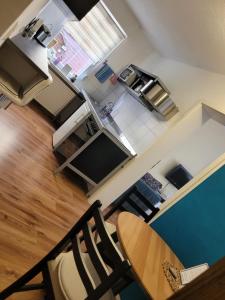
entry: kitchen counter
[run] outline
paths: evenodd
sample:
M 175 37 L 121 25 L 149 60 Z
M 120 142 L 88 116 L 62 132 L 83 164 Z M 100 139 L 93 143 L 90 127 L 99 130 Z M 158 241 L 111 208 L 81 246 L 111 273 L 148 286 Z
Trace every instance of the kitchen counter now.
M 85 91 L 82 91 L 87 102 L 91 110 L 96 116 L 100 125 L 101 126 L 107 129 L 115 138 L 119 140 L 120 143 L 124 145 L 130 152 L 133 156 L 137 155 L 123 131 L 119 126 L 115 119 L 114 119 L 110 113 L 108 116 L 103 117 L 102 113 L 101 112 L 101 108 L 91 97 L 87 95 Z
M 108 130 L 115 134 L 119 135 L 119 132 L 122 132 L 135 152 L 139 155 L 148 149 L 164 131 L 166 131 L 172 121 L 167 121 L 160 119 L 155 111 L 151 112 L 143 105 L 136 101 L 137 100 L 124 89 L 114 95 L 109 96 L 106 100 L 99 103 L 92 100 L 92 104 L 96 112 L 100 117 L 101 121 Z M 108 106 L 109 108 L 111 105 L 111 112 L 108 116 L 102 117 L 102 109 Z
M 99 108 L 94 102 L 92 98 L 84 91 L 82 91 L 86 101 L 67 121 L 54 133 L 53 138 L 53 148 L 56 149 L 74 130 L 74 126 L 81 123 L 83 119 L 89 115 L 93 114 L 99 128 L 104 128 L 110 132 L 134 157 L 136 153 L 134 149 L 131 145 L 128 139 L 119 126 L 115 119 L 110 115 L 104 118 L 103 119 Z
M 86 182 L 87 192 L 87 196 L 92 193 L 116 172 L 126 164 L 131 159 L 136 155 L 136 153 L 129 141 L 115 120 L 110 115 L 106 117 L 102 116 L 101 112 L 86 92 L 82 91 L 86 101 L 53 135 L 53 146 L 54 152 L 60 156 L 62 164 L 59 167 L 55 172 L 60 172 L 66 168 L 69 168 Z

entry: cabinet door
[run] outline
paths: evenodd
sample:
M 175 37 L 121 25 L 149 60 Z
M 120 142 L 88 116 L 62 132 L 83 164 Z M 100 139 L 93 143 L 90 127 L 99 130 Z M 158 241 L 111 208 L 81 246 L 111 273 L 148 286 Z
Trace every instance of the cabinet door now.
M 37 96 L 36 99 L 40 104 L 52 114 L 56 116 L 58 112 L 62 110 L 75 96 L 75 92 L 73 92 L 70 88 L 66 86 L 62 80 L 51 71 L 50 72 L 53 78 L 53 83 Z
M 90 179 L 97 184 L 99 183 L 107 176 L 112 172 L 121 164 L 128 158 L 128 155 L 117 146 L 108 136 L 102 133 L 90 144 L 77 156 L 72 160 L 71 165 L 73 166 Z

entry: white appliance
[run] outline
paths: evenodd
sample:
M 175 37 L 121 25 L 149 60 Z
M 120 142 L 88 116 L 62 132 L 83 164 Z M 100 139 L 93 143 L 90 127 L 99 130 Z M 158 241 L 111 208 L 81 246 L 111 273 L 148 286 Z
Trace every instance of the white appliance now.
M 132 67 L 128 67 L 122 71 L 119 76 L 120 80 L 127 84 L 129 86 L 133 83 L 136 78 L 136 74 Z

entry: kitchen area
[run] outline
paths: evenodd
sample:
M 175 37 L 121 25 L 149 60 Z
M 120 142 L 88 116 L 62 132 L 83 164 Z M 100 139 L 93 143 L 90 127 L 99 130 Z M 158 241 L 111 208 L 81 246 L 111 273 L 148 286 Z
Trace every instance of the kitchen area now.
M 56 127 L 56 131 L 53 136 L 53 152 L 61 158 L 59 166 L 55 173 L 62 172 L 66 167 L 71 170 L 85 182 L 86 191 L 89 196 L 115 173 L 132 159 L 142 154 L 167 130 L 178 110 L 167 87 L 157 75 L 151 73 L 133 64 L 124 65 L 115 71 L 110 62 L 110 58 L 95 64 L 87 59 L 87 54 L 80 50 L 77 57 L 78 48 L 74 39 L 72 39 L 71 30 L 79 30 L 73 26 L 65 25 L 70 17 L 62 15 L 61 26 L 61 31 L 56 34 L 54 38 L 46 37 L 45 43 L 48 49 L 49 71 L 53 79 L 53 83 L 34 98 L 51 117 Z M 58 3 L 53 1 L 48 12 L 56 10 Z M 125 43 L 127 38 L 125 32 L 120 43 Z M 45 11 L 40 14 L 40 19 L 49 14 Z M 81 60 L 84 64 L 79 68 Z M 100 142 L 102 136 L 105 140 Z M 76 52 L 75 59 L 72 58 Z M 103 157 L 98 155 L 104 153 Z
M 89 296 L 88 278 L 92 281 L 92 275 L 84 258 L 88 253 L 101 280 L 106 282 L 104 289 L 96 281 L 96 299 L 101 297 L 109 288 L 115 297 L 118 293 L 121 299 L 165 299 L 173 297 L 174 292 L 182 293 L 180 279 L 182 273 L 205 264 L 204 271 L 221 256 L 224 224 L 222 211 L 224 167 L 225 135 L 224 87 L 225 77 L 194 65 L 180 61 L 178 56 L 169 56 L 168 48 L 173 44 L 177 50 L 188 49 L 187 44 L 172 40 L 179 36 L 173 27 L 172 34 L 163 37 L 162 28 L 168 29 L 170 15 L 173 26 L 180 18 L 184 22 L 187 11 L 184 3 L 180 6 L 161 4 L 156 0 L 136 3 L 130 0 L 23 0 L 30 4 L 23 12 L 23 4 L 20 8 L 21 14 L 0 37 L 0 103 L 2 136 L 1 143 L 2 191 L 1 203 L 3 214 L 3 268 L 0 276 L 2 280 L 3 300 L 16 291 L 19 283 L 19 291 L 26 291 L 43 289 L 55 296 L 59 289 L 65 297 L 84 299 Z M 211 260 L 214 251 L 213 247 L 208 247 L 208 241 L 213 240 L 217 223 L 211 225 L 208 218 L 222 220 L 218 236 L 218 258 Z M 122 278 L 117 263 L 119 251 L 134 275 Z M 39 265 L 50 272 L 42 271 L 43 283 L 24 284 L 37 275 Z M 108 265 L 116 270 L 120 278 L 109 287 L 109 283 L 114 280 L 114 269 L 101 279 L 103 269 L 108 271 Z M 78 295 L 77 284 L 80 280 L 78 274 L 82 281 L 81 293 L 87 291 L 87 295 Z M 9 109 L 1 107 L 1 102 L 4 97 L 10 101 Z M 198 6 L 193 2 L 193 15 L 199 20 Z M 189 243 L 199 247 L 199 251 L 188 251 Z M 113 246 L 102 248 L 107 236 Z M 111 255 L 110 247 L 115 250 L 115 263 L 110 261 Z M 97 256 L 104 254 L 99 266 L 95 265 Z M 219 208 L 211 212 L 212 200 Z M 74 278 L 74 257 L 77 270 Z M 15 274 L 20 278 L 13 285 Z M 191 37 L 197 33 L 189 28 Z M 64 232 L 66 237 L 57 244 Z M 155 17 L 156 26 L 150 26 Z M 14 259 L 20 262 L 15 268 Z M 195 213 L 196 225 L 192 222 Z M 210 255 L 203 258 L 209 249 Z M 203 207 L 208 209 L 202 215 Z M 82 278 L 85 269 L 87 277 Z M 60 254 L 63 245 L 67 246 Z M 80 270 L 81 261 L 85 263 Z M 40 263 L 34 262 L 41 257 Z
M 79 93 L 76 97 L 82 98 L 79 108 L 74 107 L 74 112 L 70 111 L 70 115 L 66 121 L 63 117 L 68 109 L 72 102 L 76 102 L 76 98 L 67 104 L 56 117 L 60 126 L 53 135 L 53 146 L 54 152 L 63 156 L 62 163 L 56 171 L 59 172 L 68 167 L 87 182 L 88 195 L 92 194 L 94 191 L 130 160 L 146 151 L 167 128 L 169 125 L 167 121 L 178 111 L 177 108 L 169 97 L 169 92 L 156 76 L 153 81 L 153 75 L 149 75 L 141 71 L 134 66 L 129 66 L 119 75 L 115 85 L 107 97 L 100 101 L 95 99 L 83 89 Z M 126 73 L 133 70 L 132 79 L 129 75 L 126 83 Z M 109 67 L 105 63 L 104 67 L 107 73 Z M 108 140 L 100 141 L 102 135 Z M 137 89 L 137 82 L 142 86 Z M 114 73 L 109 76 L 115 76 Z
M 85 182 L 86 190 L 88 197 L 92 194 L 126 164 L 137 157 L 143 155 L 173 123 L 178 112 L 177 107 L 168 88 L 157 74 L 152 74 L 150 69 L 139 67 L 139 60 L 134 57 L 135 47 L 138 47 L 138 53 L 140 57 L 144 56 L 148 42 L 137 23 L 130 31 L 128 19 L 125 23 L 114 6 L 102 1 L 93 4 L 92 8 L 86 16 L 87 11 L 78 11 L 74 14 L 73 7 L 60 0 L 51 0 L 46 3 L 35 18 L 17 33 L 13 51 L 19 51 L 20 60 L 24 60 L 26 44 L 33 45 L 28 57 L 31 64 L 35 68 L 34 79 L 41 70 L 39 62 L 48 63 L 48 69 L 45 75 L 46 82 L 38 93 L 34 94 L 35 90 L 34 80 L 28 83 L 27 91 L 32 91 L 27 99 L 21 96 L 21 90 L 24 86 L 18 88 L 18 99 L 19 105 L 25 105 L 33 98 L 48 116 L 54 125 L 56 130 L 53 136 L 53 152 L 60 157 L 59 167 L 55 170 L 56 174 L 68 168 Z M 23 67 L 22 62 L 16 80 L 20 79 L 20 74 Z M 126 13 L 132 23 L 134 19 L 131 13 Z M 144 50 L 138 46 L 138 38 L 141 42 Z

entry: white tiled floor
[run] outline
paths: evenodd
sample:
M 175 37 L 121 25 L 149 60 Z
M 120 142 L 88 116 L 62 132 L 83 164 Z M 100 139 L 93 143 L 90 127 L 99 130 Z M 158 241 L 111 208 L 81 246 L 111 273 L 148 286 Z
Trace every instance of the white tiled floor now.
M 142 153 L 150 147 L 156 140 L 168 127 L 168 123 L 157 118 L 154 112 L 149 111 L 128 93 L 124 92 L 118 100 L 115 105 L 114 109 L 112 113 L 112 117 L 114 118 L 118 125 L 124 133 L 131 144 L 137 153 L 138 154 Z

